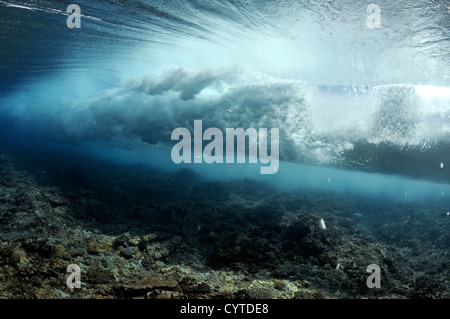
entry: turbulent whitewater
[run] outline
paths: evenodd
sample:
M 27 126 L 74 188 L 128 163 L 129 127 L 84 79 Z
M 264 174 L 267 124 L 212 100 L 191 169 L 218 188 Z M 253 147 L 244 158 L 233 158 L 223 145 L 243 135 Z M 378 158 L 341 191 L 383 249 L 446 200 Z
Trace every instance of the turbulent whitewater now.
M 280 128 L 280 161 L 391 174 L 449 182 L 450 172 L 439 168 L 450 157 L 450 3 L 445 1 L 383 1 L 376 4 L 380 7 L 380 28 L 369 28 L 366 1 L 201 1 L 77 1 L 81 11 L 81 28 L 67 28 L 67 3 L 62 1 L 0 1 L 0 10 L 4 26 L 1 31 L 1 130 L 4 143 L 78 145 L 85 143 L 101 143 L 113 149 L 155 148 L 170 151 L 170 132 L 177 127 L 192 128 L 193 120 L 203 120 L 206 126 L 223 130 L 228 127 Z

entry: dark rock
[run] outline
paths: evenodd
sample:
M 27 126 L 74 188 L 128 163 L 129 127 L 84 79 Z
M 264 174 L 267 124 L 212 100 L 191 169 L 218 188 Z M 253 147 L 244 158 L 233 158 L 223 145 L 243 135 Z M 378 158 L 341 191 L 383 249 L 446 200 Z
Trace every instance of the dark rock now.
M 85 278 L 86 278 L 86 282 L 92 284 L 105 284 L 110 283 L 114 281 L 114 276 L 110 270 L 104 268 L 97 264 L 95 264 L 88 268 Z
M 168 291 L 174 290 L 177 286 L 177 281 L 171 280 L 161 280 L 153 278 L 143 278 L 145 279 L 131 281 L 122 287 L 118 288 L 118 293 L 122 295 L 126 298 L 141 296 L 145 295 L 146 293 L 155 289 L 170 290 Z
M 436 279 L 429 276 L 421 276 L 416 278 L 414 288 L 414 297 L 420 299 L 430 299 L 441 298 L 442 290 L 441 283 Z
M 44 239 L 34 240 L 30 239 L 23 243 L 23 246 L 27 251 L 32 252 L 38 253 L 41 257 L 48 258 L 52 256 L 55 252 L 55 250 L 54 246 L 50 244 L 45 240 Z
M 25 233 L 23 232 L 13 232 L 15 231 L 4 234 L 3 235 L 5 238 L 10 240 L 13 239 L 21 239 L 25 237 Z
M 86 248 L 80 247 L 76 247 L 70 251 L 71 255 L 75 257 L 76 256 L 83 256 L 87 254 L 87 252 Z
M 129 246 L 131 247 L 126 247 L 121 249 L 120 252 L 121 255 L 126 258 L 132 258 L 134 254 L 138 251 L 138 248 L 134 246 Z
M 116 238 L 113 243 L 113 247 L 117 249 L 117 248 L 122 247 L 134 246 L 138 246 L 139 242 L 140 242 L 140 238 L 136 236 L 132 236 L 128 233 L 124 233 Z
M 326 258 L 325 253 L 333 249 L 337 244 L 339 240 L 337 232 L 328 224 L 326 230 L 321 229 L 319 223 L 321 217 L 309 215 L 300 220 L 296 221 L 285 230 L 285 243 L 284 245 L 285 249 L 290 249 L 301 256 L 305 257 L 315 257 L 322 263 L 326 262 Z

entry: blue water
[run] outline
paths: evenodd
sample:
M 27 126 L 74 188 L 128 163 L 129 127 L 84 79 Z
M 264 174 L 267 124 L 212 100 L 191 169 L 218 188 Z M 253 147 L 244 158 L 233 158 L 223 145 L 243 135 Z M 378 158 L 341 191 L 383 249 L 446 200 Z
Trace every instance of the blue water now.
M 169 136 L 176 127 L 192 128 L 193 120 L 203 120 L 207 127 L 280 128 L 280 164 L 277 173 L 269 176 L 259 174 L 260 164 L 188 164 L 207 180 L 228 180 L 244 177 L 267 182 L 283 190 L 294 191 L 298 188 L 360 194 L 400 201 L 443 201 L 450 195 L 449 185 L 450 83 L 450 33 L 449 4 L 444 1 L 415 1 L 380 2 L 382 27 L 374 30 L 367 26 L 367 3 L 298 1 L 275 3 L 271 1 L 132 1 L 112 2 L 78 1 L 81 11 L 81 28 L 69 29 L 66 24 L 68 3 L 61 1 L 0 1 L 1 30 L 0 125 L 0 148 L 20 150 L 29 158 L 44 145 L 65 152 L 71 151 L 124 164 L 139 163 L 172 173 L 181 168 L 171 161 L 170 150 L 175 143 Z

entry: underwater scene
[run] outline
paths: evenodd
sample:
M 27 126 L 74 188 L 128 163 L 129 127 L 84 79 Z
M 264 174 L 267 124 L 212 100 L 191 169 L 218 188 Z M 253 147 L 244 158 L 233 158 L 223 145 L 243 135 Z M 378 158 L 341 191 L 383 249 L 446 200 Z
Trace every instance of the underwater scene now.
M 357 0 L 0 0 L 0 299 L 450 299 L 450 0 Z M 185 313 L 200 313 L 201 308 L 185 308 Z

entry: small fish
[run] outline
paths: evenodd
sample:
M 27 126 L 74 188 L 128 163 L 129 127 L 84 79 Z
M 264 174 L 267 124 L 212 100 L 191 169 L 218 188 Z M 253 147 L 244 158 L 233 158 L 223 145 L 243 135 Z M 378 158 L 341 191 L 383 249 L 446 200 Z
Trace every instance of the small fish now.
M 227 110 L 230 114 L 232 111 L 231 109 L 227 109 Z
M 442 161 L 440 164 L 440 170 L 443 170 L 444 166 L 444 164 Z

